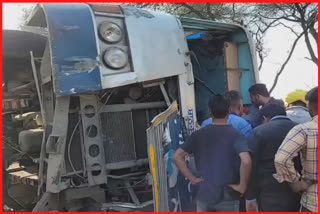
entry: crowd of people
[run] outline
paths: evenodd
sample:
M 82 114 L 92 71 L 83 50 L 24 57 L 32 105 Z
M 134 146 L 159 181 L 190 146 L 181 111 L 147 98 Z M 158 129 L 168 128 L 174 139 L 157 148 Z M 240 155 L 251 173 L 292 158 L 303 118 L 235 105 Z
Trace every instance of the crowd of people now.
M 215 95 L 209 100 L 208 105 L 211 118 L 209 118 L 202 123 L 201 128 L 190 135 L 185 143 L 174 153 L 174 160 L 177 167 L 180 171 L 191 183 L 195 192 L 195 201 L 197 212 L 240 212 L 318 212 L 318 86 L 309 91 L 297 90 L 288 94 L 285 100 L 287 105 L 281 100 L 276 99 L 270 96 L 265 84 L 256 84 L 249 88 L 251 102 L 260 109 L 249 118 L 243 117 L 243 106 L 241 94 L 237 91 L 230 91 L 223 95 Z M 193 154 L 197 170 L 191 170 L 185 161 L 187 154 Z

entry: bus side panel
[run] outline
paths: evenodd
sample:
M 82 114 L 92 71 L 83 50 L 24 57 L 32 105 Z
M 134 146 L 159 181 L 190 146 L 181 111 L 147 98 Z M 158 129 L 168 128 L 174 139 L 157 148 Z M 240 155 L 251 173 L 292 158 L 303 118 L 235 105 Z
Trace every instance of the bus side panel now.
M 65 96 L 69 95 L 95 91 L 102 89 L 101 84 L 101 80 L 99 66 L 97 46 L 93 19 L 91 10 L 87 4 L 59 4 L 49 3 L 43 5 L 46 16 L 50 37 L 50 42 L 52 61 L 54 70 L 55 90 L 57 96 Z

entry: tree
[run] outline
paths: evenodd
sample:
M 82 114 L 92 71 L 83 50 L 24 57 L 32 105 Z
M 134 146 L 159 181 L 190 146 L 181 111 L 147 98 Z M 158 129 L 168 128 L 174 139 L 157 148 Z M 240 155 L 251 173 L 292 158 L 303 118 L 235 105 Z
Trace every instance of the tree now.
M 265 25 L 265 31 L 272 27 L 280 25 L 289 29 L 296 37 L 292 44 L 288 55 L 286 59 L 276 74 L 273 84 L 269 91 L 270 93 L 273 91 L 277 84 L 279 77 L 288 63 L 294 51 L 297 44 L 301 37 L 304 37 L 306 46 L 311 57 L 305 57 L 306 59 L 311 60 L 314 64 L 318 66 L 318 58 L 317 54 L 318 50 L 318 31 L 317 27 L 318 19 L 318 4 L 314 3 L 261 3 L 256 5 L 255 11 L 257 22 Z M 310 35 L 314 40 L 316 47 L 312 46 Z
M 268 4 L 257 4 L 256 9 L 258 15 L 261 22 L 267 22 L 276 24 L 280 24 L 288 28 L 298 37 L 299 33 L 291 27 L 285 24 L 283 21 L 292 25 L 297 25 L 301 28 L 300 32 L 304 32 L 304 36 L 306 45 L 308 49 L 310 56 L 310 60 L 318 66 L 318 58 L 312 45 L 310 39 L 310 34 L 318 46 L 318 29 L 316 28 L 318 20 L 318 3 L 270 3 Z

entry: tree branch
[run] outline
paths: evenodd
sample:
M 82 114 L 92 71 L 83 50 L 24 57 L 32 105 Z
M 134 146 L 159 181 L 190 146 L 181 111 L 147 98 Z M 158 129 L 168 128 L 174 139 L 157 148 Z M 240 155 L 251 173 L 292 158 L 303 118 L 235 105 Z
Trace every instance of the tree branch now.
M 288 29 L 298 37 L 300 35 L 296 32 L 290 27 L 281 22 L 279 24 Z
M 292 19 L 288 17 L 283 16 L 277 17 L 269 17 L 265 16 L 260 13 L 258 13 L 258 15 L 265 19 L 273 20 L 276 19 L 284 19 L 288 21 L 295 22 L 299 23 L 301 21 L 294 19 Z
M 314 27 L 315 23 L 312 23 L 310 27 L 310 33 L 313 37 L 317 44 L 318 44 L 318 33 L 315 29 Z M 317 47 L 318 49 L 318 46 Z
M 144 8 L 149 6 L 150 5 L 152 4 L 150 3 L 143 3 L 140 7 L 140 8 Z
M 262 35 L 263 34 L 271 27 L 273 27 L 278 26 L 276 25 L 273 26 L 273 24 L 282 19 L 281 17 L 276 19 L 275 19 L 271 22 L 269 24 L 263 23 L 262 19 L 261 22 L 265 25 L 267 26 L 262 30 L 261 31 Z
M 277 73 L 274 80 L 273 84 L 269 91 L 270 95 L 276 86 L 279 78 L 287 64 L 291 58 L 296 46 L 296 45 L 301 37 L 304 35 L 305 31 L 307 31 L 307 29 L 301 33 L 295 40 L 291 48 L 289 55 L 288 55 L 286 60 L 285 61 L 282 65 L 280 69 Z
M 206 8 L 208 16 L 212 19 L 210 20 L 215 20 L 215 16 L 214 15 L 211 11 L 211 3 L 206 3 Z
M 261 50 L 262 51 L 258 51 L 258 54 L 260 61 L 258 69 L 258 71 L 260 71 L 262 67 L 264 62 L 264 58 L 265 58 L 263 54 L 263 51 Z
M 202 19 L 206 19 L 206 18 L 201 12 L 197 10 L 193 7 L 186 3 L 176 3 L 187 8 L 193 13 L 197 15 L 198 17 Z
M 318 15 L 317 12 L 318 11 L 314 12 L 311 16 L 309 23 L 310 23 L 310 33 L 313 37 L 317 44 L 318 44 L 318 33 L 315 28 L 315 25 L 318 19 Z M 318 46 L 317 47 L 318 49 Z
M 232 22 L 236 21 L 235 20 L 235 13 L 236 15 L 235 8 L 235 3 L 232 3 Z
M 318 59 L 315 54 L 310 41 L 307 29 L 309 29 L 309 28 L 312 23 L 309 23 L 309 25 L 306 25 L 305 14 L 299 3 L 294 3 L 294 4 L 298 11 L 301 17 L 301 24 L 304 34 L 305 40 L 307 47 L 308 50 L 312 61 L 317 65 L 318 65 Z
M 305 11 L 306 9 L 311 3 L 307 3 L 301 8 Z
M 297 21 L 300 21 L 298 17 L 296 16 L 295 12 L 296 12 L 294 7 L 289 7 L 293 10 L 290 16 L 289 14 L 288 14 L 285 8 L 282 7 L 276 3 L 273 4 L 278 8 L 278 10 L 282 11 L 283 15 L 284 13 L 283 17 L 289 18 L 291 16 L 297 19 Z

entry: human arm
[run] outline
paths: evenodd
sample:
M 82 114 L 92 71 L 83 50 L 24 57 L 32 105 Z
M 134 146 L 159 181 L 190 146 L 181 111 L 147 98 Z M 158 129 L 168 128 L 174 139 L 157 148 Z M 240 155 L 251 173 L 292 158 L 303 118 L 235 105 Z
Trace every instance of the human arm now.
M 250 180 L 246 194 L 246 198 L 248 201 L 252 201 L 256 199 L 257 197 L 257 162 L 259 155 L 260 148 L 262 144 L 262 138 L 259 134 L 259 132 L 256 128 L 252 131 L 252 135 L 248 138 L 248 146 L 250 150 L 252 159 L 252 170 Z
M 183 149 L 179 148 L 175 153 L 173 157 L 173 159 L 177 167 L 186 178 L 193 184 L 197 184 L 203 181 L 203 179 L 202 178 L 198 178 L 192 174 L 192 173 L 187 166 L 186 162 L 185 161 L 185 157 L 187 154 Z
M 239 134 L 236 138 L 234 143 L 233 145 L 235 152 L 239 155 L 240 161 L 240 180 L 239 184 L 231 184 L 230 187 L 232 188 L 243 195 L 246 191 L 250 176 L 252 165 L 250 154 L 249 155 L 250 150 L 248 146 L 247 140 L 244 136 Z
M 241 163 L 240 164 L 240 183 L 238 184 L 233 184 L 229 185 L 231 188 L 238 192 L 242 195 L 245 193 L 249 182 L 251 170 L 252 164 L 249 152 L 240 152 L 239 155 Z
M 247 137 L 251 136 L 252 130 L 251 124 L 245 120 L 243 120 L 243 121 L 240 128 L 241 133 L 246 137 Z
M 275 156 L 275 166 L 277 174 L 273 176 L 281 183 L 285 181 L 293 184 L 292 186 L 294 191 L 299 191 L 305 187 L 302 188 L 303 184 L 305 184 L 300 182 L 300 174 L 295 170 L 294 163 L 293 159 L 297 156 L 299 151 L 304 147 L 305 147 L 307 142 L 305 133 L 301 125 L 296 126 L 289 132 L 279 148 Z

